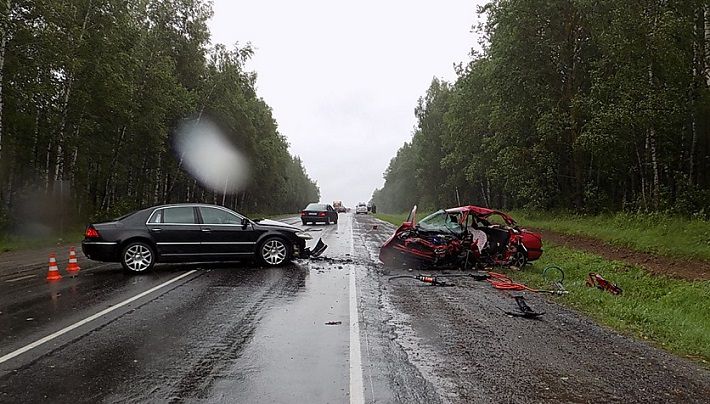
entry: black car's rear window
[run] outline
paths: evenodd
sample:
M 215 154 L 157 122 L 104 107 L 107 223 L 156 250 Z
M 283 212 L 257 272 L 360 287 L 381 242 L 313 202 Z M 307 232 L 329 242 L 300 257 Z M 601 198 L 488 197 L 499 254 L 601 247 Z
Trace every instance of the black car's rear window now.
M 325 204 L 321 204 L 311 203 L 305 209 L 305 210 L 316 211 L 323 211 L 327 210 L 327 209 Z
M 164 208 L 162 212 L 163 216 L 163 223 L 170 224 L 192 224 L 196 223 L 194 215 L 194 209 L 191 207 L 170 207 L 168 208 Z

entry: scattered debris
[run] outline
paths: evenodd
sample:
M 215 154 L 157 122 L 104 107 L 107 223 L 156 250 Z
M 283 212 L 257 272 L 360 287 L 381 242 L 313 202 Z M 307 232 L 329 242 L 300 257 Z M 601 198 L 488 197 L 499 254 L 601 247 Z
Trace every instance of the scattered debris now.
M 455 286 L 454 284 L 439 280 L 437 276 L 424 275 L 420 274 L 415 276 L 409 275 L 402 275 L 390 277 L 387 281 L 391 281 L 395 279 L 413 279 L 417 280 L 421 282 L 430 284 L 433 286 L 437 286 L 448 287 Z
M 607 280 L 599 274 L 592 272 L 590 272 L 586 280 L 586 285 L 590 287 L 595 287 L 601 290 L 604 290 L 612 294 L 616 295 L 620 295 L 623 291 L 620 287 L 613 283 Z
M 526 303 L 525 298 L 521 295 L 513 296 L 517 304 L 519 312 L 505 311 L 505 314 L 516 317 L 531 318 L 536 318 L 540 316 L 545 314 L 545 312 L 536 312 Z
M 329 321 L 324 324 L 326 325 L 330 325 L 328 326 L 335 325 L 340 325 L 343 323 L 340 321 Z

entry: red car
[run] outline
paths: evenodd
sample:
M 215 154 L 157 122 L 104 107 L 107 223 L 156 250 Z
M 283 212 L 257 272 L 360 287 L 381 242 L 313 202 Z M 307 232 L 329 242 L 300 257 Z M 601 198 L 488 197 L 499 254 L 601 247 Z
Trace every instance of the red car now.
M 416 223 L 416 205 L 407 219 L 385 243 L 381 248 L 380 259 L 385 264 L 392 265 L 400 262 L 442 267 L 446 266 L 465 267 L 496 265 L 516 266 L 521 268 L 527 263 L 538 259 L 543 253 L 541 235 L 519 227 L 513 218 L 501 211 L 470 205 L 435 212 Z

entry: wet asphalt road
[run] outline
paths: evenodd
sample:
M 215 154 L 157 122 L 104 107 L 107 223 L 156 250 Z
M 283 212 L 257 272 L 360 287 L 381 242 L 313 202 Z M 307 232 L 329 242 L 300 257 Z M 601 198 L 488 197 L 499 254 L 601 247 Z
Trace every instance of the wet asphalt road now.
M 496 308 L 511 304 L 509 296 L 477 283 L 449 289 L 387 282 L 387 277 L 408 271 L 380 267 L 376 252 L 393 229 L 369 216 L 342 215 L 338 225 L 304 226 L 329 245 L 324 260 L 301 262 L 282 268 L 258 268 L 248 263 L 164 266 L 145 276 L 126 276 L 117 265 L 93 263 L 82 258 L 79 276 L 48 285 L 31 265 L 0 274 L 0 402 L 333 402 L 594 402 L 627 400 L 637 402 L 701 402 L 710 395 L 710 376 L 707 369 L 603 328 L 584 317 L 539 297 L 530 297 L 531 303 L 548 312 L 543 320 L 531 322 L 502 316 Z M 69 327 L 75 327 L 43 344 L 27 349 L 29 344 Z M 296 225 L 300 220 L 293 218 L 285 221 Z
M 284 268 L 259 268 L 250 263 L 158 266 L 152 273 L 142 276 L 125 275 L 116 264 L 98 264 L 80 258 L 80 275 L 53 283 L 44 282 L 44 266 L 30 265 L 0 275 L 0 402 L 123 402 L 127 401 L 216 402 L 337 402 L 392 401 L 403 395 L 391 392 L 393 369 L 396 381 L 414 382 L 411 397 L 436 400 L 401 350 L 395 359 L 390 336 L 380 332 L 364 343 L 359 339 L 369 331 L 358 329 L 357 301 L 351 298 L 359 279 L 374 263 L 355 259 L 352 215 L 342 215 L 338 225 L 302 226 L 329 245 L 324 261 L 298 262 Z M 27 345 L 68 328 L 75 328 L 29 350 Z M 384 352 L 380 358 L 368 359 L 370 352 Z M 90 322 L 86 318 L 114 309 Z M 297 225 L 298 217 L 284 221 Z

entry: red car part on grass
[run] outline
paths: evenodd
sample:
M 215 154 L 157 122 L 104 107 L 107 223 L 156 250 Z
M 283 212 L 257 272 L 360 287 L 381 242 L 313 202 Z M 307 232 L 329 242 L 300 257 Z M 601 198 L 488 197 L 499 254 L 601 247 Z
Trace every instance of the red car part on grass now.
M 478 206 L 469 205 L 439 211 L 423 219 L 419 224 L 416 220 L 416 205 L 412 210 L 407 219 L 383 245 L 380 252 L 380 260 L 386 264 L 411 261 L 428 266 L 466 265 L 478 263 L 485 265 L 509 265 L 522 266 L 531 261 L 537 260 L 543 253 L 541 235 L 519 227 L 513 218 L 503 212 Z M 487 240 L 484 247 L 480 250 L 473 233 L 485 233 Z M 489 221 L 493 215 L 499 217 L 503 224 L 496 224 Z

